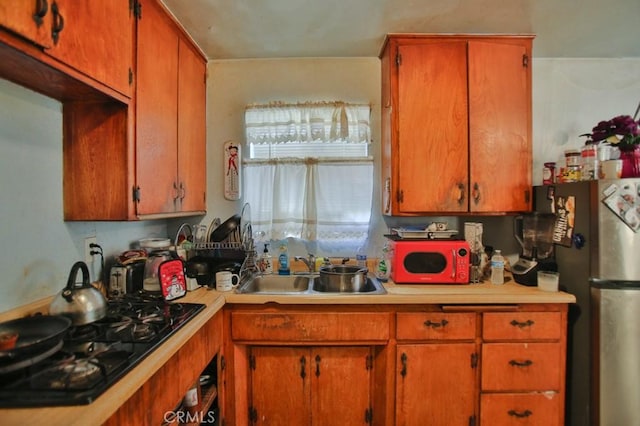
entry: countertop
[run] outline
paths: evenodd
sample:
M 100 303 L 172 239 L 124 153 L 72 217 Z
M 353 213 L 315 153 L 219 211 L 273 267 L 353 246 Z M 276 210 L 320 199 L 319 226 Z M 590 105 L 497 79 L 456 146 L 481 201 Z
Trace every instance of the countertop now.
M 122 379 L 108 389 L 92 404 L 79 406 L 8 409 L 0 409 L 0 417 L 2 425 L 21 425 L 27 423 L 55 425 L 74 425 L 99 424 L 105 421 L 129 398 L 136 392 L 141 383 L 145 382 L 165 363 L 217 312 L 226 304 L 262 304 L 272 302 L 283 304 L 351 304 L 355 305 L 370 304 L 504 304 L 527 303 L 553 303 L 570 304 L 576 301 L 573 295 L 562 292 L 546 292 L 533 287 L 527 287 L 511 282 L 500 285 L 486 283 L 463 285 L 399 285 L 389 282 L 384 284 L 387 294 L 375 295 L 314 294 L 310 295 L 261 295 L 239 294 L 232 292 L 222 293 L 205 288 L 201 288 L 188 293 L 180 302 L 203 303 L 207 307 L 186 324 L 160 347 L 152 353 Z M 0 314 L 0 322 L 30 313 L 40 311 L 47 306 L 50 299 L 43 300 L 16 310 Z

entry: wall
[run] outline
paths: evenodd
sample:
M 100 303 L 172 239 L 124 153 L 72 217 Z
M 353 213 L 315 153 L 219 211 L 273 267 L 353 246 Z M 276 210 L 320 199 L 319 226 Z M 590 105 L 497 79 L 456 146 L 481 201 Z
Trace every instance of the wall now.
M 73 263 L 84 258 L 84 237 L 95 236 L 108 257 L 127 249 L 133 241 L 148 236 L 166 236 L 166 226 L 164 222 L 117 223 L 109 222 L 64 222 L 62 203 L 62 106 L 59 102 L 0 79 L 0 192 L 2 199 L 0 206 L 0 269 L 2 276 L 0 283 L 0 312 L 55 294 L 65 286 Z M 91 266 L 92 280 L 100 274 L 99 256 L 95 256 L 95 261 Z
M 71 265 L 83 258 L 84 237 L 95 235 L 109 258 L 127 248 L 138 239 L 149 236 L 173 236 L 178 226 L 185 221 L 194 222 L 200 218 L 130 223 L 118 222 L 63 222 L 62 217 L 62 117 L 60 103 L 0 79 L 0 176 L 2 200 L 0 204 L 0 239 L 2 246 L 0 253 L 0 312 L 55 294 L 65 285 Z M 208 224 L 215 216 L 224 219 L 242 209 L 242 203 L 224 200 L 222 193 L 221 147 L 226 140 L 243 141 L 242 125 L 244 106 L 249 103 L 274 100 L 295 101 L 314 99 L 341 99 L 354 102 L 369 102 L 372 106 L 373 153 L 378 156 L 380 139 L 380 68 L 377 58 L 328 58 L 324 59 L 296 59 L 213 61 L 209 64 L 207 128 L 208 214 L 201 222 Z M 560 161 L 566 147 L 577 147 L 583 143 L 578 135 L 589 131 L 599 121 L 620 114 L 633 114 L 640 97 L 640 59 L 540 59 L 533 60 L 534 184 L 540 184 L 542 162 L 551 160 Z M 485 224 L 485 243 L 501 248 L 513 258 L 517 253 L 509 218 L 447 218 L 452 226 L 462 230 L 464 220 L 481 221 Z M 388 226 L 429 222 L 435 218 L 383 219 L 380 214 L 378 178 L 376 174 L 372 232 L 373 246 L 380 245 Z M 517 159 L 505 155 L 505 167 L 518 167 Z

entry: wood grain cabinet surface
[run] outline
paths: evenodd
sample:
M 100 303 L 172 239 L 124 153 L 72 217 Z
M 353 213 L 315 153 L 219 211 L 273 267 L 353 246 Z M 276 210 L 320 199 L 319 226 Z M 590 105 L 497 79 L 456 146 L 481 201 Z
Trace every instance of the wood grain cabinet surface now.
M 70 221 L 152 219 L 204 214 L 206 209 L 206 58 L 159 0 L 118 0 L 96 1 L 56 0 L 7 0 L 0 3 L 0 76 L 63 102 L 63 179 L 64 219 Z
M 430 213 L 498 213 L 530 210 L 531 162 L 531 36 L 449 36 L 416 34 L 388 35 L 381 54 L 382 74 L 382 162 L 383 214 L 400 216 Z M 515 163 L 505 164 L 506 158 L 515 159 Z

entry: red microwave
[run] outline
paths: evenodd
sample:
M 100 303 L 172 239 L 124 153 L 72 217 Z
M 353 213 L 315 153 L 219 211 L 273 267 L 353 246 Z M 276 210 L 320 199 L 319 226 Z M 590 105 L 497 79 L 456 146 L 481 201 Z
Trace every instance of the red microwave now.
M 398 284 L 469 284 L 470 245 L 464 240 L 437 239 L 431 240 L 408 240 L 390 240 L 390 247 L 392 251 L 392 258 L 391 279 Z

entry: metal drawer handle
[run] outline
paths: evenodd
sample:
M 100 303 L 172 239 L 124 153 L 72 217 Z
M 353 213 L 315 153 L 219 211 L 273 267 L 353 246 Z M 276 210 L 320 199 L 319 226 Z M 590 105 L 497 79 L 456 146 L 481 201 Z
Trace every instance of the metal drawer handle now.
M 532 320 L 528 320 L 524 322 L 520 322 L 514 319 L 510 323 L 512 326 L 521 328 L 522 329 L 523 328 L 532 326 L 534 323 L 534 321 Z
M 510 360 L 509 363 L 511 366 L 520 367 L 527 367 L 532 365 L 533 363 L 533 361 L 529 360 L 520 361 L 514 360 Z
M 510 410 L 509 409 L 508 414 L 513 417 L 524 418 L 531 416 L 533 414 L 530 410 L 526 410 L 523 412 L 519 412 L 515 410 Z
M 433 322 L 430 320 L 425 321 L 424 324 L 426 327 L 437 328 L 446 326 L 448 323 L 449 322 L 445 319 L 443 319 L 439 322 Z

